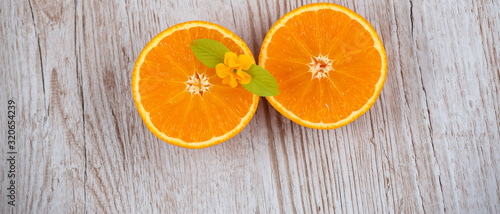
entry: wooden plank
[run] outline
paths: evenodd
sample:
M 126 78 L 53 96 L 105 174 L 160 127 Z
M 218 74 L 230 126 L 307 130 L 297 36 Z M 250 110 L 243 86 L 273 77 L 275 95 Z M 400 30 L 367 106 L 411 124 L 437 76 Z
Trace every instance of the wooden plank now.
M 15 179 L 17 189 L 15 207 L 7 204 L 6 191 L 8 179 L 4 164 L 0 165 L 2 174 L 0 178 L 2 200 L 1 213 L 27 213 L 36 212 L 53 213 L 63 210 L 72 213 L 84 211 L 84 155 L 82 109 L 80 85 L 75 48 L 75 6 L 73 1 L 56 2 L 14 1 L 1 1 L 1 21 L 0 30 L 2 34 L 0 59 L 1 69 L 1 114 L 2 124 L 1 139 L 6 139 L 6 113 L 7 100 L 13 99 L 16 103 L 16 137 L 17 155 Z M 6 145 L 2 145 L 0 157 L 3 163 L 7 163 Z
M 136 110 L 130 91 L 132 70 L 135 60 L 142 49 L 152 37 L 168 27 L 181 22 L 198 19 L 215 22 L 237 32 L 234 26 L 233 13 L 245 14 L 244 7 L 230 9 L 230 2 L 196 2 L 194 9 L 183 1 L 156 4 L 145 2 L 125 6 L 122 2 L 110 1 L 105 4 L 95 1 L 85 1 L 83 5 L 83 23 L 82 64 L 84 89 L 87 153 L 87 207 L 89 212 L 171 212 L 175 210 L 182 212 L 214 212 L 219 209 L 234 213 L 243 210 L 265 212 L 274 212 L 278 209 L 276 187 L 272 166 L 268 163 L 270 159 L 267 129 L 261 125 L 266 123 L 262 113 L 254 119 L 242 133 L 224 144 L 201 150 L 188 150 L 167 144 L 159 140 L 147 130 Z M 244 39 L 250 37 L 240 32 Z M 129 17 L 120 20 L 115 17 Z

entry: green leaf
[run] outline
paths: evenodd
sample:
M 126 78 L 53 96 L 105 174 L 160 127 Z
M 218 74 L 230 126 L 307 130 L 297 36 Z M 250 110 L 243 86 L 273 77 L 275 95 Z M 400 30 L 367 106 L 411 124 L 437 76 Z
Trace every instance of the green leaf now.
M 279 90 L 278 85 L 274 77 L 265 69 L 257 65 L 252 65 L 246 72 L 252 77 L 251 81 L 247 84 L 242 84 L 243 87 L 249 91 L 257 95 L 266 97 L 269 96 L 275 96 L 279 94 Z
M 213 68 L 218 64 L 224 62 L 225 53 L 231 51 L 221 43 L 217 41 L 209 39 L 197 39 L 190 43 L 191 48 L 195 55 L 197 59 L 207 66 Z

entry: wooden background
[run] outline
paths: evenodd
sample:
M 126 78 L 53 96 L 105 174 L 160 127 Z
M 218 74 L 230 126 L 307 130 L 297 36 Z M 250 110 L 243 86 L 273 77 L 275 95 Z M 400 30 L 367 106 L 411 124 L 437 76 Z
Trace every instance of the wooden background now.
M 0 0 L 0 141 L 5 143 L 0 144 L 0 213 L 174 213 L 445 213 L 500 213 L 500 14 L 500 0 L 441 0 L 437 1 L 413 0 L 345 0 L 331 1 L 352 9 L 370 21 L 379 34 L 386 48 L 389 62 L 387 81 L 378 100 L 368 112 L 352 123 L 339 129 L 323 131 L 304 128 L 283 117 L 263 98 L 253 119 L 241 133 L 225 143 L 202 150 L 188 150 L 164 143 L 148 131 L 137 112 L 131 93 L 131 79 L 133 67 L 138 54 L 153 36 L 172 25 L 189 20 L 203 20 L 220 24 L 243 38 L 257 57 L 266 32 L 282 15 L 310 1 L 180 0 L 171 1 L 93 0 L 42 1 L 30 0 Z M 16 120 L 17 159 L 16 166 L 16 207 L 7 206 L 7 102 L 10 98 L 17 103 Z

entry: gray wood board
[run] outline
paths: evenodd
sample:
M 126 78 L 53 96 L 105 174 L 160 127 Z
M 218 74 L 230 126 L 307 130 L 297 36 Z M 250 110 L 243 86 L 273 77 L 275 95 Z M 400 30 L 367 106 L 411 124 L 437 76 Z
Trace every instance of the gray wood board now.
M 500 2 L 491 0 L 435 1 L 368 1 L 330 1 L 352 9 L 367 19 L 378 32 L 386 48 L 389 68 L 386 83 L 378 100 L 368 112 L 349 125 L 333 130 L 314 130 L 296 124 L 279 114 L 265 99 L 261 99 L 255 116 L 241 133 L 225 143 L 202 150 L 188 150 L 165 143 L 154 136 L 145 126 L 136 110 L 131 93 L 131 79 L 134 63 L 143 47 L 157 34 L 175 24 L 192 20 L 204 20 L 222 25 L 242 37 L 257 58 L 264 37 L 274 22 L 290 10 L 311 2 L 307 1 L 182 0 L 168 1 L 0 1 L 0 139 L 7 139 L 7 100 L 16 101 L 16 207 L 7 204 L 9 158 L 7 142 L 0 146 L 0 196 L 0 213 L 17 213 L 148 213 L 152 212 L 209 213 L 394 213 L 444 213 L 500 213 L 500 72 L 499 68 L 500 56 Z

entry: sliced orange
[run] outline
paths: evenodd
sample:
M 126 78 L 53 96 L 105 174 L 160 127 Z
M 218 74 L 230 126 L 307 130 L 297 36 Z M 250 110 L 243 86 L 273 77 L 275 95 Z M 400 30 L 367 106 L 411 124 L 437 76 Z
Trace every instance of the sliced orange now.
M 144 122 L 151 132 L 164 141 L 179 146 L 187 148 L 203 148 L 220 143 L 238 134 L 248 123 L 254 114 L 258 104 L 259 97 L 247 91 L 240 85 L 235 88 L 222 84 L 222 79 L 217 76 L 215 70 L 204 65 L 195 57 L 190 47 L 190 41 L 202 38 L 211 39 L 221 42 L 237 55 L 244 54 L 252 57 L 253 64 L 255 62 L 251 52 L 247 46 L 237 35 L 218 25 L 201 21 L 194 21 L 175 25 L 162 32 L 153 38 L 141 52 L 135 64 L 132 81 L 132 91 L 136 106 Z
M 318 3 L 304 6 L 291 11 L 278 20 L 270 30 L 264 39 L 259 59 L 259 65 L 265 68 L 276 78 L 280 91 L 279 95 L 266 98 L 280 113 L 295 122 L 307 127 L 321 129 L 331 129 L 343 126 L 353 121 L 366 112 L 374 103 L 378 97 L 385 81 L 387 72 L 387 58 L 382 42 L 374 29 L 363 17 L 344 7 L 329 3 Z

